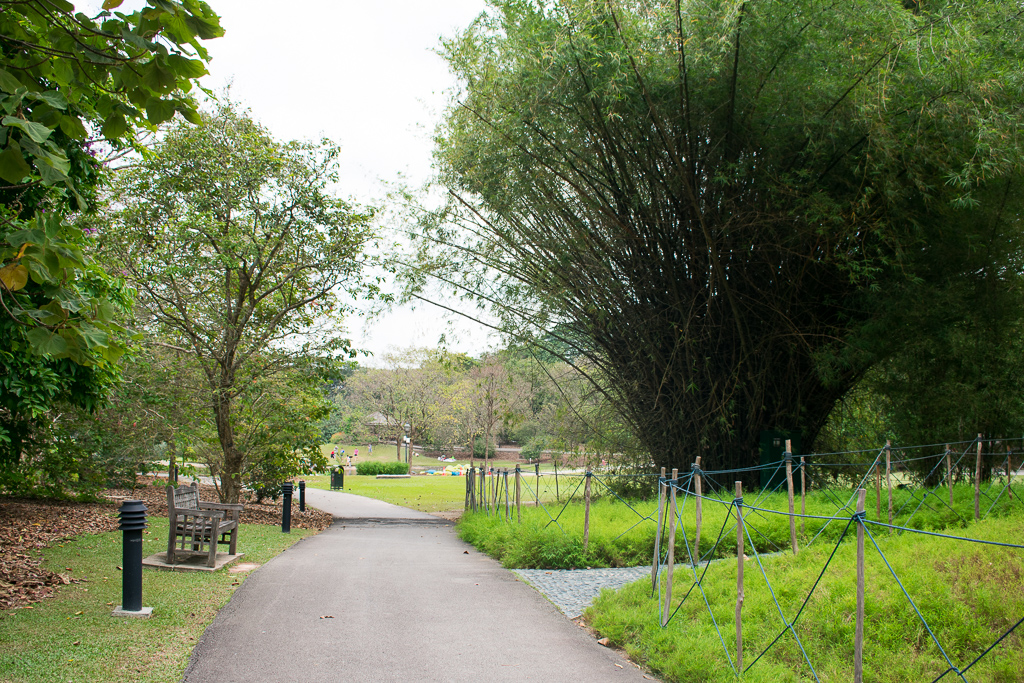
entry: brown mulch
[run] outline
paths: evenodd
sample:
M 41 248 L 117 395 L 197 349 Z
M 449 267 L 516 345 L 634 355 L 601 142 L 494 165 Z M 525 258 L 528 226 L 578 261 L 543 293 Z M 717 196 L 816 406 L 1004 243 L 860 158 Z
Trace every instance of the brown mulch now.
M 143 499 L 149 516 L 166 516 L 166 481 L 149 477 L 140 477 L 136 489 L 109 489 L 103 493 L 110 503 L 83 503 L 49 500 L 36 500 L 0 497 L 0 611 L 26 607 L 49 596 L 60 586 L 85 581 L 71 577 L 72 568 L 65 568 L 65 572 L 54 572 L 41 567 L 43 549 L 82 534 L 112 531 L 118 528 L 117 509 L 122 499 Z M 241 523 L 279 525 L 281 518 L 281 499 L 275 504 L 268 500 L 261 504 L 246 501 Z M 292 507 L 292 527 L 323 530 L 331 524 L 332 519 L 329 513 L 307 507 L 306 512 L 299 512 L 296 495 Z M 217 501 L 218 497 L 213 486 L 199 484 L 201 500 Z

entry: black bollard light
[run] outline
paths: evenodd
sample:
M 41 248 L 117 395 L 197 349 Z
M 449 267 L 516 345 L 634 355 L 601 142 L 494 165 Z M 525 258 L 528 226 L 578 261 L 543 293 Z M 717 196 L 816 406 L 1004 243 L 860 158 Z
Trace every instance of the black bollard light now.
M 298 485 L 299 489 L 299 506 L 300 512 L 305 512 L 305 494 L 306 484 L 304 480 L 300 480 Z
M 281 491 L 283 495 L 282 528 L 282 533 L 290 533 L 291 515 L 291 502 L 294 485 L 290 482 L 286 482 L 281 486 Z
M 152 613 L 152 607 L 142 607 L 142 567 L 143 545 L 142 532 L 147 526 L 146 521 L 147 517 L 145 504 L 140 500 L 125 500 L 119 509 L 119 528 L 123 533 L 122 584 L 122 603 L 111 613 L 115 616 L 149 617 Z

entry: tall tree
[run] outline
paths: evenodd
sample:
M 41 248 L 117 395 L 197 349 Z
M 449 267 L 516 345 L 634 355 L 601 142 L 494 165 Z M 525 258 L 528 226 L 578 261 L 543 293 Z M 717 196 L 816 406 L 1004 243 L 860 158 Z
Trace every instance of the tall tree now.
M 206 51 L 200 42 L 223 34 L 217 17 L 206 3 L 193 0 L 153 0 L 132 13 L 118 12 L 119 0 L 108 0 L 97 17 L 87 17 L 64 0 L 11 0 L 0 7 L 0 324 L 0 477 L 16 468 L 26 452 L 40 453 L 35 431 L 57 404 L 68 403 L 90 410 L 100 403 L 119 373 L 116 361 L 125 348 L 113 316 L 130 305 L 130 292 L 92 259 L 90 237 L 66 221 L 69 212 L 92 212 L 105 154 L 133 145 L 138 133 L 178 115 L 197 121 L 196 104 L 188 93 L 196 79 L 205 74 Z
M 116 255 L 139 294 L 139 301 L 153 322 L 175 336 L 174 345 L 188 350 L 202 367 L 222 456 L 220 490 L 225 501 L 237 502 L 248 455 L 240 446 L 234 402 L 249 386 L 290 369 L 300 358 L 351 353 L 348 340 L 342 337 L 341 316 L 352 308 L 351 299 L 374 289 L 363 277 L 363 247 L 371 235 L 368 214 L 329 194 L 337 178 L 338 149 L 327 140 L 317 143 L 280 143 L 233 105 L 225 102 L 204 117 L 200 126 L 177 125 L 168 130 L 150 154 L 118 174 L 112 187 L 112 222 L 104 231 L 104 246 Z
M 685 466 L 699 453 L 710 468 L 756 463 L 759 431 L 771 428 L 800 429 L 809 445 L 838 399 L 901 340 L 885 328 L 886 315 L 919 279 L 933 276 L 941 247 L 997 232 L 1005 249 L 1018 252 L 1022 151 L 1022 9 L 1002 2 L 904 4 L 883 0 L 830 4 L 814 0 L 632 2 L 563 0 L 540 4 L 498 0 L 465 33 L 446 44 L 446 56 L 464 85 L 438 136 L 438 161 L 452 201 L 421 221 L 421 264 L 450 288 L 493 307 L 510 336 L 538 342 L 553 334 L 614 404 L 659 465 Z M 1004 273 L 992 269 L 990 286 L 1006 287 Z M 967 273 L 944 271 L 947 283 Z

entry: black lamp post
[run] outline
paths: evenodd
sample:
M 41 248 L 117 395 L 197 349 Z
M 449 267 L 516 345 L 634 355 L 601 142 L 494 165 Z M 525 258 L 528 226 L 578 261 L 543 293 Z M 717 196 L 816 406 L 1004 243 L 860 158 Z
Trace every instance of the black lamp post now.
M 123 533 L 122 578 L 122 604 L 112 611 L 113 616 L 148 617 L 152 615 L 152 607 L 142 607 L 142 567 L 143 545 L 142 532 L 147 526 L 146 521 L 147 517 L 145 504 L 140 500 L 125 500 L 119 508 L 119 528 Z

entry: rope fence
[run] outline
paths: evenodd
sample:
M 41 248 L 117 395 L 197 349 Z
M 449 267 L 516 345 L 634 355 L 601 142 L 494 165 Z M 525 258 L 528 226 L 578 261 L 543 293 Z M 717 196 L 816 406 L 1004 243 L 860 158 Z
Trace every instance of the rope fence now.
M 852 528 L 856 537 L 856 621 L 853 646 L 855 683 L 862 681 L 865 619 L 865 564 L 869 555 L 881 563 L 947 667 L 932 683 L 950 676 L 967 683 L 967 672 L 1024 624 L 1024 615 L 978 653 L 956 652 L 944 645 L 882 548 L 875 533 L 895 537 L 914 534 L 1024 551 L 1024 545 L 939 533 L 912 525 L 922 511 L 961 524 L 970 521 L 955 507 L 955 485 L 973 487 L 973 521 L 987 518 L 1003 500 L 1003 510 L 1024 504 L 1013 483 L 1022 462 L 1020 440 L 985 440 L 980 436 L 971 442 L 896 448 L 889 442 L 879 450 L 851 453 L 876 456 L 868 463 L 821 463 L 825 457 L 845 454 L 808 454 L 795 458 L 788 440 L 781 461 L 756 467 L 714 471 L 702 471 L 699 456 L 686 472 L 661 470 L 659 475 L 632 475 L 649 478 L 657 494 L 656 513 L 644 513 L 618 493 L 610 475 L 589 471 L 551 476 L 535 467 L 534 471 L 470 469 L 466 478 L 466 510 L 496 516 L 511 524 L 522 522 L 523 491 L 528 505 L 540 509 L 548 520 L 544 524 L 569 533 L 560 520 L 570 504 L 583 498 L 583 551 L 591 538 L 591 507 L 596 495 L 631 510 L 637 520 L 615 540 L 646 524 L 655 525 L 650 588 L 656 597 L 659 626 L 666 629 L 691 597 L 699 595 L 722 649 L 723 659 L 738 678 L 756 664 L 774 647 L 785 640 L 795 643 L 810 678 L 821 680 L 800 636 L 798 622 Z M 771 554 L 798 553 L 823 538 L 830 538 L 831 550 L 798 607 L 789 616 L 779 600 L 764 559 Z M 756 568 L 754 580 L 768 592 L 779 620 L 779 633 L 744 666 L 743 609 L 748 581 L 743 572 L 752 559 Z M 733 533 L 735 537 L 736 597 L 734 608 L 735 643 L 731 648 L 704 584 L 711 569 L 727 561 Z M 766 472 L 770 483 L 745 503 L 742 481 L 732 482 L 732 490 L 722 483 L 727 475 Z M 679 539 L 689 586 L 680 599 L 673 596 Z M 708 545 L 703 528 L 709 505 L 724 515 L 715 540 Z M 777 528 L 780 521 L 788 525 L 788 543 L 782 546 L 759 527 L 763 524 Z M 807 514 L 807 494 L 816 491 L 817 504 L 835 508 L 829 514 Z M 786 510 L 776 510 L 765 504 L 785 487 Z M 874 488 L 875 519 L 868 519 L 866 496 Z M 694 522 L 692 538 L 684 522 L 684 514 Z M 838 523 L 830 537 L 824 534 L 833 523 Z

